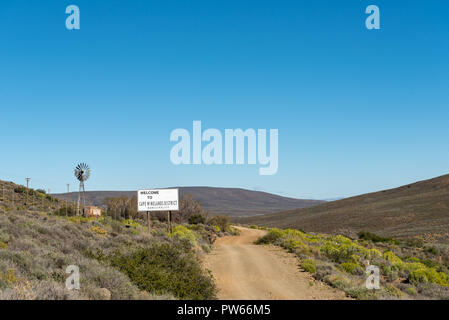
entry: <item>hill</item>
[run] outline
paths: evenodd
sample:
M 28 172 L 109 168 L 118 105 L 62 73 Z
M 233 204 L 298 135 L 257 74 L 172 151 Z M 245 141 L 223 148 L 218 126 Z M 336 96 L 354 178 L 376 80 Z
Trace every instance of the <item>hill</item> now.
M 233 217 L 262 215 L 281 211 L 308 207 L 323 203 L 325 201 L 315 200 L 304 200 L 284 197 L 264 192 L 247 190 L 236 188 L 193 187 L 192 187 L 180 187 L 180 196 L 187 193 L 192 195 L 196 200 L 201 202 L 205 209 L 210 211 L 213 214 L 225 214 Z M 105 198 L 124 196 L 131 197 L 136 195 L 136 191 L 86 191 L 86 200 L 89 204 L 101 206 Z M 78 197 L 77 191 L 72 193 L 54 194 L 53 196 L 60 199 L 68 199 L 72 201 L 76 201 Z
M 67 203 L 47 195 L 41 190 L 27 189 L 12 183 L 0 181 L 0 198 L 0 300 L 62 300 L 171 299 L 213 299 L 215 295 L 215 288 L 212 277 L 201 267 L 199 257 L 209 250 L 215 237 L 227 234 L 225 230 L 217 230 L 215 226 L 203 225 L 176 225 L 170 235 L 167 231 L 167 225 L 156 220 L 152 224 L 151 233 L 147 230 L 146 221 L 138 218 L 133 220 L 113 219 L 113 217 L 89 218 L 78 216 L 59 216 L 57 211 Z M 66 286 L 67 270 L 74 270 L 72 266 L 78 267 L 81 281 L 79 290 L 69 290 Z
M 288 211 L 256 217 L 239 219 L 240 223 L 253 224 L 265 226 L 287 228 L 295 228 L 311 232 L 331 233 L 335 234 L 342 233 L 347 234 L 364 230 L 385 236 L 405 237 L 424 236 L 434 239 L 449 239 L 449 174 L 440 177 L 403 186 L 393 189 L 367 194 L 326 203 L 313 207 Z

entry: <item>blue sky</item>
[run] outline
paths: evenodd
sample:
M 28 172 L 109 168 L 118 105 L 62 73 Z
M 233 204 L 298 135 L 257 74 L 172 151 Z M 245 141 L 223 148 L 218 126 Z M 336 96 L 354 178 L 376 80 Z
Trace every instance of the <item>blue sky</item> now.
M 49 188 L 54 192 L 64 192 L 68 182 L 75 191 L 73 168 L 79 162 L 87 162 L 92 168 L 92 178 L 86 183 L 87 190 L 133 190 L 139 188 L 198 185 L 236 187 L 266 191 L 294 197 L 322 199 L 366 193 L 448 173 L 449 153 L 449 4 L 448 0 L 414 1 L 320 1 L 233 1 L 188 1 L 2 0 L 0 4 L 0 95 L 2 152 L 0 178 L 24 184 L 26 176 L 32 177 L 31 186 Z M 279 170 L 275 176 L 258 176 L 259 165 L 229 166 L 174 166 L 170 161 L 170 132 L 178 127 L 192 131 L 193 120 L 201 120 L 204 128 L 279 129 Z M 81 30 L 69 31 L 65 28 L 65 7 L 71 4 L 77 4 L 81 11 Z M 365 29 L 365 8 L 371 4 L 378 5 L 381 11 L 381 31 Z

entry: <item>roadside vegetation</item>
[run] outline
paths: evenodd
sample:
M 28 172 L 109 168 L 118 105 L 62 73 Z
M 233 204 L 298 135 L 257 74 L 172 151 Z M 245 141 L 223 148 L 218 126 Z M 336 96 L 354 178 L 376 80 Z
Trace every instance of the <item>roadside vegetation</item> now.
M 182 212 L 182 220 L 177 217 L 171 234 L 167 232 L 167 224 L 163 217 L 153 216 L 151 234 L 147 230 L 147 220 L 132 210 L 132 199 L 109 199 L 115 207 L 106 208 L 104 217 L 98 218 L 86 218 L 82 216 L 76 216 L 75 205 L 49 196 L 42 191 L 27 190 L 11 184 L 10 193 L 14 192 L 14 204 L 7 196 L 0 201 L 0 300 L 33 299 L 57 300 L 64 299 L 216 299 L 216 290 L 212 275 L 200 265 L 202 256 L 209 251 L 216 237 L 235 233 L 226 217 L 207 217 L 199 203 L 192 204 L 196 209 L 188 213 Z M 67 277 L 66 268 L 71 265 L 77 265 L 80 270 L 80 290 L 68 290 L 65 284 Z M 27 204 L 25 198 L 27 191 L 29 200 Z
M 255 243 L 260 244 L 271 244 L 280 246 L 297 255 L 304 271 L 311 273 L 315 278 L 346 292 L 348 296 L 358 299 L 449 299 L 449 245 L 437 244 L 428 245 L 420 241 L 407 241 L 381 237 L 368 232 L 360 232 L 357 239 L 352 239 L 339 235 L 310 234 L 298 230 L 290 229 L 283 230 L 274 228 L 268 229 L 268 233 Z M 365 271 L 370 264 L 380 268 L 380 290 L 367 290 L 365 283 L 368 276 Z

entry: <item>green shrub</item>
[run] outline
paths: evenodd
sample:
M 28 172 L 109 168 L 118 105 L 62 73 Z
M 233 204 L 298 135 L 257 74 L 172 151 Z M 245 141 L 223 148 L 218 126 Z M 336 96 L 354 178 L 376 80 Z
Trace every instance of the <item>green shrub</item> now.
M 113 256 L 109 258 L 111 265 L 117 268 L 126 274 L 136 286 L 151 293 L 162 294 L 170 293 L 180 299 L 215 299 L 215 286 L 210 276 L 203 273 L 201 266 L 192 252 L 181 243 L 155 243 L 151 245 L 134 251 L 126 255 L 116 252 Z
M 93 232 L 100 237 L 107 237 L 108 235 L 108 231 L 103 228 L 96 226 L 92 226 L 89 230 Z
M 324 279 L 325 281 L 326 282 L 332 286 L 341 290 L 346 291 L 348 288 L 350 284 L 350 283 L 347 278 L 340 275 L 338 275 L 332 274 Z
M 421 263 L 427 267 L 432 268 L 434 268 L 438 270 L 441 269 L 441 266 L 435 261 L 428 259 L 424 259 L 420 260 L 420 262 Z
M 348 239 L 351 242 L 345 241 L 341 241 L 337 242 L 333 241 L 328 241 L 320 248 L 321 252 L 333 261 L 339 263 L 351 262 L 356 263 L 360 262 L 361 259 L 366 259 L 370 257 L 370 251 L 367 249 L 355 243 Z
M 278 240 L 280 240 L 282 237 L 282 231 L 276 228 L 272 228 L 267 234 L 260 238 L 254 243 L 259 244 L 276 244 Z
M 390 262 L 393 268 L 397 270 L 404 270 L 406 266 L 406 264 L 398 257 L 391 251 L 386 251 L 385 253 L 384 251 L 383 257 L 386 261 Z
M 219 227 L 221 231 L 225 232 L 229 230 L 230 225 L 230 221 L 228 216 L 216 216 L 211 219 L 208 222 L 209 225 L 215 225 Z
M 240 230 L 231 226 L 230 225 L 229 232 L 230 234 L 236 236 L 240 235 Z
M 350 274 L 357 275 L 357 274 L 359 275 L 363 274 L 364 270 L 363 269 L 359 264 L 350 262 L 347 262 L 340 265 L 344 271 Z
M 427 267 L 423 264 L 419 262 L 411 262 L 407 263 L 404 263 L 403 266 L 403 270 L 406 272 L 410 273 L 410 272 L 424 268 L 426 268 Z
M 197 244 L 197 237 L 194 231 L 193 231 L 182 225 L 176 225 L 178 226 L 174 227 L 172 235 L 175 236 L 179 237 L 180 239 L 184 239 L 190 242 L 191 245 L 194 246 Z
M 204 216 L 203 215 L 198 213 L 199 214 L 192 214 L 188 219 L 188 223 L 194 225 L 201 224 L 205 224 L 205 220 L 206 220 Z
M 370 260 L 371 259 L 375 259 L 381 257 L 382 257 L 382 252 L 377 249 L 373 248 L 368 250 L 369 256 L 368 254 Z
M 411 286 L 412 287 L 409 287 L 405 290 L 407 294 L 411 295 L 412 296 L 416 296 L 418 293 L 415 287 Z
M 303 259 L 301 263 L 301 267 L 307 272 L 312 273 L 310 274 L 315 274 L 317 270 L 316 265 L 316 264 L 313 260 L 309 259 Z
M 437 248 L 433 247 L 427 247 L 423 250 L 426 252 L 430 253 L 434 255 L 439 255 L 439 250 Z
M 23 186 L 16 186 L 14 189 L 14 191 L 15 193 L 24 194 L 27 192 L 27 188 Z
M 406 262 L 420 262 L 420 259 L 416 257 L 408 257 L 404 260 L 406 260 Z
M 77 212 L 76 213 L 76 208 L 75 208 L 72 206 L 64 207 L 66 206 L 64 206 L 53 212 L 54 215 L 61 216 L 76 216 Z
M 290 252 L 294 252 L 299 248 L 305 249 L 306 246 L 302 241 L 298 240 L 289 239 L 284 242 L 282 246 L 286 249 L 290 251 Z
M 67 220 L 72 222 L 75 223 L 85 223 L 89 222 L 89 219 L 84 217 L 85 216 L 71 216 L 67 218 Z
M 398 298 L 402 297 L 403 294 L 402 293 L 400 290 L 391 284 L 387 284 L 384 289 L 390 295 L 394 297 Z
M 414 284 L 421 283 L 434 283 L 443 286 L 449 287 L 449 280 L 447 275 L 442 272 L 438 272 L 436 269 L 432 268 L 421 268 L 411 272 L 408 279 L 410 283 Z
M 374 290 L 363 287 L 356 286 L 356 287 L 343 288 L 349 296 L 355 299 L 362 300 L 371 300 L 378 299 L 379 297 L 379 290 Z
M 381 242 L 393 244 L 398 244 L 400 243 L 396 240 L 392 238 L 382 237 L 370 232 L 364 231 L 362 231 L 358 233 L 359 239 L 364 240 L 368 240 L 374 242 L 374 243 Z
M 122 220 L 119 220 L 120 223 L 126 226 L 131 226 L 129 227 L 137 228 L 142 227 L 137 221 L 130 219 L 126 219 Z
M 16 276 L 15 271 L 16 270 L 10 269 L 6 271 L 5 274 L 1 274 L 0 272 L 0 280 L 2 280 L 5 282 L 10 285 L 14 285 L 15 284 L 19 281 Z

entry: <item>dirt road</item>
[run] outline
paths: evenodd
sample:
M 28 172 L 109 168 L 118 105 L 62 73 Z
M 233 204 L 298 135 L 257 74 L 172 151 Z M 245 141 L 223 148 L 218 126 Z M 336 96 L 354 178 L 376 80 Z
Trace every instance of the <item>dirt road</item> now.
M 212 251 L 205 259 L 205 266 L 212 271 L 219 290 L 218 298 L 222 300 L 300 300 L 325 299 L 344 299 L 345 295 L 341 292 L 313 279 L 311 275 L 301 271 L 296 257 L 277 247 L 256 245 L 252 243 L 266 232 L 263 231 L 238 227 L 241 232 L 241 236 L 219 238 L 216 242 Z

